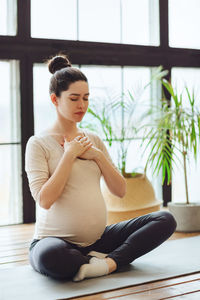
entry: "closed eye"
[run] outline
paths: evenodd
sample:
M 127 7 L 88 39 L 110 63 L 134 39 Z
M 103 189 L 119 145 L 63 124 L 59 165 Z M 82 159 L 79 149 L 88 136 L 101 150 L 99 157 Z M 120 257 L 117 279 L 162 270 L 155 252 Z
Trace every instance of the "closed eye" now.
M 78 101 L 80 99 L 76 98 L 69 98 L 73 101 Z M 83 98 L 84 101 L 88 101 L 88 98 Z

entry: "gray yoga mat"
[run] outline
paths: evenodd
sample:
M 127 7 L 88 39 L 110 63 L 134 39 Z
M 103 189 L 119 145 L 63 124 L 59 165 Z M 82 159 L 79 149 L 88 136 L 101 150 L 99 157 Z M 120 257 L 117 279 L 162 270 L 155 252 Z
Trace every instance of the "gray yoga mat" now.
M 171 240 L 167 241 L 157 248 L 145 255 L 141 257 L 129 265 L 122 268 L 116 272 L 109 275 L 90 279 L 86 279 L 80 282 L 64 281 L 58 281 L 51 279 L 36 272 L 29 265 L 25 266 L 17 267 L 10 269 L 5 269 L 0 271 L 0 300 L 8 300 L 12 299 L 19 300 L 36 300 L 69 299 L 72 297 L 87 295 L 129 286 L 141 284 L 158 280 L 175 277 L 181 275 L 188 274 L 200 271 L 200 236 L 193 237 L 176 240 Z

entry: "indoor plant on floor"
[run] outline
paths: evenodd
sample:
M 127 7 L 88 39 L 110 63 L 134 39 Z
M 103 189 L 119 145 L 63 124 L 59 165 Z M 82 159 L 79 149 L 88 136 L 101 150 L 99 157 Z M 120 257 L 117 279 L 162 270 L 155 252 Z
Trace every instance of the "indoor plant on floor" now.
M 140 106 L 145 104 L 140 102 L 140 97 L 147 87 L 154 81 L 162 77 L 165 72 L 161 71 L 161 68 L 156 68 L 149 83 L 142 88 L 134 98 L 133 94 L 129 91 L 125 94 L 125 92 L 119 100 L 114 97 L 109 101 L 101 99 L 93 99 L 88 110 L 90 121 L 86 121 L 83 127 L 88 127 L 96 131 L 104 141 L 108 142 L 108 145 L 111 146 L 116 143 L 120 147 L 114 146 L 114 150 L 117 150 L 118 160 L 118 168 L 126 179 L 127 185 L 127 191 L 125 197 L 120 198 L 111 194 L 103 180 L 101 181 L 102 192 L 107 206 L 108 214 L 108 223 L 110 224 L 135 217 L 140 215 L 154 211 L 159 210 L 162 202 L 156 199 L 155 192 L 151 183 L 146 176 L 146 169 L 139 173 L 136 170 L 131 173 L 126 173 L 126 167 L 127 153 L 131 140 L 136 137 L 137 134 L 140 130 L 143 117 L 137 118 Z
M 196 162 L 199 151 L 200 133 L 200 115 L 199 110 L 196 104 L 196 100 L 194 93 L 190 93 L 189 89 L 185 87 L 183 92 L 179 94 L 169 81 L 165 80 L 162 80 L 163 89 L 166 89 L 170 95 L 171 99 L 171 103 L 165 99 L 162 102 L 162 109 L 154 108 L 148 113 L 153 116 L 154 122 L 147 126 L 147 131 L 145 136 L 149 138 L 149 145 L 147 145 L 146 150 L 151 144 L 151 150 L 148 157 L 147 164 L 155 163 L 153 169 L 158 173 L 162 168 L 162 177 L 164 182 L 166 175 L 168 184 L 171 182 L 171 174 L 175 164 L 181 163 L 181 167 L 184 174 L 184 186 L 186 198 L 186 202 L 184 203 L 172 202 L 168 203 L 169 210 L 174 216 L 177 222 L 177 231 L 189 232 L 200 231 L 200 202 L 194 203 L 189 200 L 187 169 L 187 163 L 189 160 L 189 153 L 191 153 Z M 187 102 L 188 107 L 184 107 L 183 100 Z M 177 154 L 181 154 L 182 162 Z

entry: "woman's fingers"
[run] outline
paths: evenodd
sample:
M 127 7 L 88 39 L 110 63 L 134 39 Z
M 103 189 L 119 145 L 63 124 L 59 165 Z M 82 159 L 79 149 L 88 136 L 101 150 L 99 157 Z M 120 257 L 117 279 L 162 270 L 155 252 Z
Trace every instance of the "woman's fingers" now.
M 89 138 L 90 137 L 85 136 L 83 137 L 81 137 L 78 142 L 80 143 L 83 148 L 84 152 L 90 149 L 93 145 L 93 144 Z
M 72 139 L 71 139 L 68 137 L 67 136 L 63 136 L 64 143 L 65 141 L 70 142 L 72 141 Z M 73 140 L 78 141 L 80 141 L 80 139 L 84 136 L 78 135 L 80 136 L 75 137 Z
M 88 137 L 84 137 L 79 140 L 81 141 L 79 142 L 84 143 L 88 142 Z
M 82 146 L 87 147 L 91 147 L 93 145 L 91 141 L 88 136 L 84 136 L 82 133 L 82 135 L 78 135 L 80 136 L 75 137 L 73 141 L 79 142 Z M 73 140 L 71 140 L 65 136 L 63 136 L 63 143 L 61 143 L 61 145 L 65 143 L 65 142 L 69 142 Z
M 84 147 L 90 148 L 93 144 L 90 140 L 89 138 L 84 139 L 86 140 L 82 140 L 82 142 L 81 142 Z
M 93 144 L 89 141 L 86 142 L 82 145 L 86 148 L 88 148 L 92 146 Z
M 74 140 L 80 141 L 83 137 L 84 136 L 80 135 L 76 137 L 75 136 Z
M 91 142 L 86 146 L 89 148 L 93 146 L 93 143 Z
M 89 138 L 86 136 L 79 136 L 74 139 L 80 142 L 80 143 L 85 145 L 90 142 Z

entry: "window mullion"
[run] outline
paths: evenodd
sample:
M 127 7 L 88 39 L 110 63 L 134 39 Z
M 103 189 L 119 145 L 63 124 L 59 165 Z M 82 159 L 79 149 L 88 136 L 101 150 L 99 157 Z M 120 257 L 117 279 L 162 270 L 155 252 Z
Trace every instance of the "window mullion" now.
M 160 28 L 160 46 L 163 48 L 169 48 L 169 38 L 168 33 L 169 35 L 168 24 L 168 0 L 159 0 L 159 10 Z
M 17 36 L 21 38 L 20 39 L 24 40 L 28 38 L 30 38 L 31 34 L 31 0 L 17 0 Z

